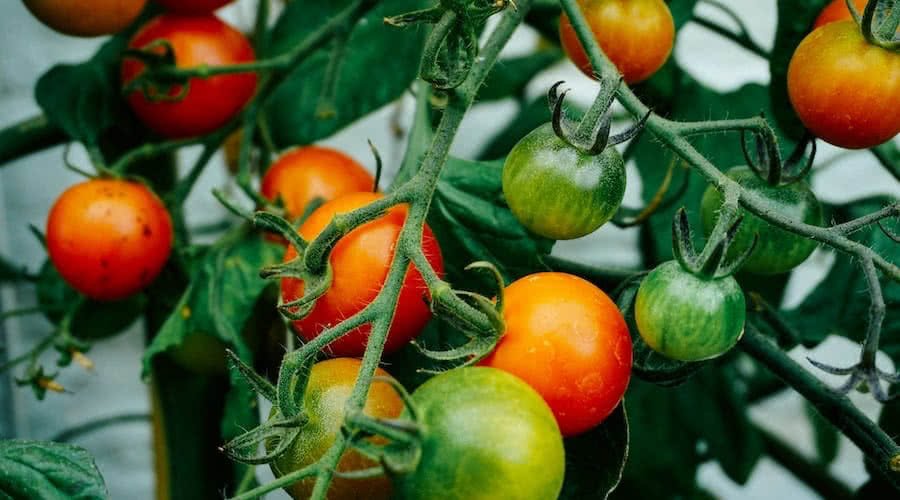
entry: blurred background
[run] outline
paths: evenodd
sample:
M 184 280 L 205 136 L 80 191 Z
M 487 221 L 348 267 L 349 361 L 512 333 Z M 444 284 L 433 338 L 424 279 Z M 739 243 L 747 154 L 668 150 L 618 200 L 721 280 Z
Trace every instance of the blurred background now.
M 64 394 L 51 394 L 39 402 L 29 390 L 14 388 L 14 372 L 0 375 L 0 437 L 51 439 L 70 429 L 101 418 L 124 416 L 121 423 L 73 439 L 96 457 L 113 499 L 150 499 L 154 494 L 148 391 L 139 374 L 144 338 L 139 324 L 127 333 L 96 345 L 89 354 L 97 366 L 91 371 L 69 368 L 58 378 L 68 391 Z M 35 80 L 55 63 L 83 61 L 95 51 L 102 40 L 71 38 L 52 31 L 32 18 L 20 1 L 14 0 L 0 3 L 0 127 L 25 119 L 39 112 L 32 93 Z M 0 169 L 0 252 L 37 271 L 46 255 L 27 227 L 30 223 L 41 229 L 53 200 L 79 177 L 64 168 L 61 146 L 21 159 Z M 674 54 L 680 64 L 705 85 L 728 91 L 750 82 L 768 81 L 767 62 L 697 25 L 690 24 L 680 31 Z M 815 177 L 813 188 L 823 201 L 842 202 L 874 193 L 900 195 L 900 188 L 868 152 L 849 153 L 821 143 L 817 163 L 831 165 Z M 386 158 L 385 182 L 389 182 L 405 147 L 391 132 L 391 120 L 397 115 L 401 124 L 409 124 L 414 102 L 409 95 L 323 142 L 347 152 L 370 168 L 375 167 L 365 139 L 372 139 Z M 714 464 L 701 467 L 700 483 L 718 497 L 731 499 L 816 498 L 815 494 L 770 460 L 762 460 L 746 486 L 735 485 Z M 609 224 L 588 238 L 556 244 L 555 252 L 586 262 L 611 266 L 638 267 L 637 229 L 621 230 Z M 814 449 L 813 436 L 801 399 L 792 393 L 772 397 L 753 409 L 754 421 L 811 455 Z M 516 104 L 502 101 L 479 107 L 467 117 L 454 145 L 454 155 L 469 158 L 482 148 L 498 127 L 515 114 Z M 215 223 L 224 217 L 224 209 L 210 196 L 210 189 L 230 183 L 221 158 L 215 158 L 187 204 L 191 224 Z M 50 325 L 36 316 L 9 319 L 0 325 L 0 360 L 23 352 L 50 331 Z M 776 22 L 775 0 L 724 0 L 746 23 L 753 38 L 764 48 L 771 48 Z M 543 93 L 556 80 L 567 80 L 575 100 L 589 104 L 596 86 L 565 60 L 539 76 L 529 89 L 529 98 Z M 828 254 L 818 251 L 791 277 L 786 302 L 796 304 L 829 268 Z M 854 489 L 867 479 L 859 451 L 845 439 L 830 470 Z M 833 339 L 816 348 L 816 359 L 844 366 L 857 357 L 857 347 L 844 339 Z M 0 289 L 0 305 L 4 311 L 33 305 L 34 288 L 25 286 Z M 219 12 L 221 16 L 244 30 L 250 27 L 255 1 L 241 0 Z M 539 42 L 535 33 L 523 27 L 508 48 L 510 54 L 529 51 Z M 851 394 L 851 398 L 870 416 L 876 419 L 880 407 L 869 395 Z M 640 188 L 638 177 L 631 174 L 625 203 L 638 207 Z M 718 11 L 700 3 L 704 16 L 731 27 L 731 21 Z M 75 164 L 90 164 L 78 146 L 70 154 Z M 804 363 L 807 352 L 799 348 L 790 354 Z M 182 162 L 187 164 L 196 151 L 182 152 Z M 888 358 L 878 360 L 884 369 L 891 368 Z M 260 467 L 260 477 L 268 477 L 268 467 Z M 267 498 L 288 498 L 280 491 Z

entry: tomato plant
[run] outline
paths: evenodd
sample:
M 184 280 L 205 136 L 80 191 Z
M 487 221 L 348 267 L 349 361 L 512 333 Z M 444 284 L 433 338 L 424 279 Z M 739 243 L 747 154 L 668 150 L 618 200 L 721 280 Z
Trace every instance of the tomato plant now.
M 154 0 L 159 4 L 166 8 L 167 10 L 178 13 L 195 15 L 211 12 L 232 2 L 234 0 Z
M 748 272 L 767 275 L 783 273 L 789 271 L 807 259 L 817 246 L 815 241 L 802 238 L 773 225 L 744 210 L 744 220 L 729 251 L 729 256 L 733 258 L 748 250 L 758 234 L 758 239 L 754 250 L 741 269 Z M 766 199 L 773 206 L 777 206 L 781 213 L 789 214 L 795 219 L 811 225 L 817 226 L 823 223 L 822 207 L 809 187 L 804 181 L 773 187 L 747 167 L 738 167 L 728 171 L 727 176 L 755 194 Z M 711 233 L 717 221 L 720 208 L 723 200 L 721 194 L 715 188 L 708 188 L 703 197 L 701 205 L 703 228 L 707 235 Z
M 289 218 L 296 219 L 302 215 L 311 202 L 317 199 L 323 202 L 329 201 L 345 194 L 374 190 L 374 178 L 358 163 L 350 157 L 337 150 L 315 146 L 307 146 L 291 150 L 281 155 L 266 171 L 261 183 L 261 195 L 273 201 L 280 198 Z
M 661 0 L 581 0 L 579 4 L 600 47 L 619 70 L 627 83 L 637 83 L 645 80 L 655 73 L 667 60 L 673 47 L 675 30 L 672 16 L 667 5 Z M 586 75 L 593 76 L 595 72 L 566 14 L 562 15 L 560 22 L 560 40 L 571 61 Z
M 503 336 L 494 351 L 482 361 L 483 365 L 505 370 L 525 380 L 547 401 L 557 420 L 564 436 L 579 434 L 597 425 L 613 411 L 625 393 L 630 376 L 632 354 L 630 337 L 625 321 L 616 306 L 602 291 L 583 279 L 563 273 L 540 273 L 525 277 L 509 285 L 504 292 L 503 315 L 506 327 Z
M 51 260 L 61 275 L 72 287 L 90 297 L 99 300 L 114 300 L 126 298 L 149 285 L 159 273 L 172 252 L 173 228 L 169 214 L 159 198 L 145 186 L 136 182 L 108 179 L 95 179 L 71 186 L 55 202 L 47 218 L 46 235 L 47 250 Z
M 855 149 L 871 147 L 889 140 L 900 132 L 900 115 L 883 109 L 883 102 L 897 102 L 900 98 L 900 55 L 884 48 L 870 44 L 853 21 L 842 21 L 829 24 L 810 33 L 797 48 L 791 60 L 788 72 L 788 90 L 791 102 L 803 124 L 817 136 L 828 142 L 841 147 Z
M 304 397 L 305 408 L 309 421 L 292 445 L 271 464 L 272 472 L 278 477 L 313 464 L 329 449 L 340 432 L 347 402 L 360 369 L 360 361 L 352 358 L 336 358 L 319 362 L 312 367 Z M 337 500 L 359 498 L 365 491 L 365 497 L 375 500 L 391 498 L 391 484 L 385 476 L 361 480 L 335 478 L 329 491 L 329 498 Z M 366 398 L 363 412 L 370 417 L 387 418 L 398 418 L 403 410 L 403 403 L 393 388 L 385 382 L 374 382 Z M 375 466 L 375 462 L 354 450 L 341 457 L 337 470 L 344 473 L 359 471 Z M 297 500 L 309 498 L 315 482 L 307 480 L 296 483 L 287 490 Z M 375 373 L 381 377 L 391 377 L 387 372 L 379 368 Z M 274 410 L 269 420 L 279 419 L 280 415 Z M 267 446 L 276 446 L 271 441 Z
M 421 457 L 414 471 L 396 477 L 397 495 L 406 499 L 462 498 L 475 499 L 555 499 L 561 490 L 565 466 L 563 443 L 552 414 L 540 396 L 520 380 L 499 370 L 485 367 L 470 367 L 441 374 L 422 385 L 411 397 L 421 416 L 424 430 L 421 447 Z
M 614 148 L 608 148 L 598 155 L 588 155 L 558 137 L 549 123 L 536 129 L 523 138 L 511 151 L 506 160 L 503 173 L 503 192 L 512 212 L 523 225 L 535 233 L 551 239 L 572 239 L 590 234 L 612 218 L 618 209 L 624 196 L 626 183 L 624 160 Z
M 253 72 L 212 76 L 208 78 L 191 78 L 186 87 L 178 83 L 168 89 L 148 88 L 146 92 L 134 91 L 128 97 L 128 102 L 141 120 L 154 131 L 164 136 L 178 138 L 195 136 L 211 132 L 231 120 L 247 103 L 255 91 L 257 78 Z M 204 65 L 211 67 L 253 62 L 254 50 L 243 34 L 211 15 L 185 17 L 164 13 L 145 24 L 129 43 L 130 48 L 162 53 L 166 50 L 158 41 L 163 40 L 171 48 L 177 68 L 192 68 Z M 128 84 L 145 70 L 145 63 L 130 57 L 122 61 L 121 77 L 124 84 Z
M 333 275 L 331 286 L 317 301 L 309 315 L 293 323 L 296 333 L 308 341 L 316 337 L 325 329 L 338 323 L 365 308 L 381 290 L 395 252 L 396 243 L 408 211 L 402 207 L 396 207 L 381 217 L 357 228 L 345 235 L 332 251 L 330 261 Z M 426 287 L 418 271 L 411 269 L 406 273 L 398 299 L 396 313 L 385 349 L 389 353 L 397 350 L 418 335 L 430 317 L 429 308 L 425 301 Z M 313 212 L 299 229 L 300 235 L 310 241 L 321 233 L 334 217 L 364 206 L 379 198 L 380 194 L 363 192 L 344 195 L 324 204 Z M 329 345 L 328 351 L 337 356 L 360 356 L 364 351 L 369 328 L 361 327 Z M 422 247 L 428 261 L 439 274 L 442 270 L 442 261 L 439 246 L 427 225 L 422 229 Z M 282 280 L 281 291 L 284 303 L 298 299 L 304 295 L 304 281 L 290 278 Z M 296 248 L 290 247 L 285 255 L 286 261 L 297 257 Z
M 75 2 L 61 2 L 57 0 L 24 0 L 25 5 L 31 13 L 45 24 L 55 30 L 68 35 L 90 37 L 112 34 L 121 31 L 137 18 L 148 0 L 90 0 Z

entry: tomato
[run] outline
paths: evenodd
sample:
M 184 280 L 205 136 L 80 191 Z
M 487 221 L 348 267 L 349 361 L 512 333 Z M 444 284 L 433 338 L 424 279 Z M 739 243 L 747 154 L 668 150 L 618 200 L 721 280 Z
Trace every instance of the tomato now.
M 309 420 L 291 446 L 270 465 L 273 475 L 279 477 L 316 462 L 332 445 L 343 424 L 345 407 L 358 376 L 361 361 L 349 358 L 337 358 L 319 362 L 313 366 L 304 398 L 304 407 Z M 386 476 L 359 480 L 334 477 L 328 492 L 328 500 L 353 500 L 361 498 L 377 500 L 390 498 L 391 484 Z M 403 410 L 403 401 L 388 383 L 375 381 L 368 392 L 364 410 L 365 415 L 378 418 L 398 418 Z M 363 470 L 379 465 L 354 450 L 348 450 L 341 459 L 336 470 L 343 472 Z M 309 478 L 285 488 L 291 496 L 298 500 L 310 498 L 316 478 Z M 382 369 L 377 369 L 376 376 L 387 377 L 391 376 Z M 280 418 L 274 409 L 271 418 Z M 266 443 L 270 450 L 274 443 Z
M 194 15 L 199 14 L 209 13 L 223 6 L 232 2 L 234 0 L 156 0 L 156 2 L 170 11 L 185 14 L 190 14 Z
M 128 102 L 143 123 L 156 132 L 169 138 L 185 138 L 209 133 L 224 125 L 236 115 L 252 97 L 256 88 L 257 78 L 254 73 L 240 73 L 201 78 L 191 78 L 186 96 L 181 101 L 149 101 L 139 90 L 128 95 Z M 130 48 L 142 48 L 157 40 L 165 39 L 173 46 L 176 66 L 180 68 L 188 68 L 206 65 L 213 67 L 254 61 L 254 51 L 245 36 L 212 15 L 184 17 L 172 14 L 164 14 L 149 21 L 130 41 Z M 144 64 L 133 58 L 125 58 L 122 63 L 122 83 L 126 84 L 137 76 L 144 68 Z M 181 88 L 173 88 L 168 94 L 172 97 L 179 95 Z
M 339 151 L 328 148 L 315 146 L 307 146 L 293 149 L 279 157 L 269 168 L 262 179 L 261 192 L 263 196 L 274 201 L 278 196 L 282 199 L 289 218 L 296 219 L 302 215 L 309 203 L 318 198 L 325 202 L 345 194 L 356 192 L 370 191 L 374 190 L 374 178 L 355 160 Z
M 818 245 L 815 241 L 796 235 L 774 226 L 745 210 L 742 210 L 743 220 L 727 254 L 730 259 L 738 257 L 748 250 L 756 234 L 760 234 L 755 250 L 742 267 L 742 271 L 758 274 L 779 274 L 789 271 L 807 259 Z M 823 221 L 822 207 L 806 182 L 800 181 L 791 184 L 773 187 L 747 167 L 736 167 L 727 172 L 728 177 L 736 181 L 745 188 L 764 198 L 782 215 L 813 225 L 821 225 Z M 701 204 L 701 213 L 704 231 L 707 236 L 712 232 L 718 217 L 718 212 L 722 202 L 721 193 L 710 186 L 704 194 Z
M 554 133 L 552 125 L 548 123 L 534 130 L 516 144 L 505 161 L 502 178 L 503 192 L 511 211 L 524 226 L 538 235 L 557 240 L 573 239 L 590 234 L 612 218 L 623 201 L 626 184 L 624 160 L 614 147 L 608 147 L 598 155 L 591 156 L 566 143 Z
M 620 71 L 628 84 L 638 83 L 650 77 L 666 62 L 673 48 L 675 32 L 673 19 L 670 11 L 664 0 L 579 0 L 580 7 L 601 49 Z M 586 53 L 580 43 L 567 15 L 564 13 L 560 20 L 560 38 L 564 49 L 571 61 L 586 75 L 594 77 L 593 70 Z
M 815 21 L 813 28 L 817 28 L 833 22 L 847 20 L 852 20 L 852 16 L 846 4 L 846 0 L 833 0 L 830 4 L 825 7 Z M 868 0 L 853 0 L 857 10 L 861 15 L 867 4 Z
M 652 349 L 670 358 L 683 361 L 696 361 L 714 358 L 724 354 L 736 344 L 743 332 L 745 317 L 745 299 L 741 289 L 734 277 L 711 278 L 707 279 L 693 274 L 686 270 L 676 261 L 669 261 L 658 266 L 644 279 L 638 291 L 635 304 L 635 319 L 640 335 Z
M 396 243 L 406 217 L 407 206 L 401 205 L 393 208 L 380 218 L 356 228 L 338 242 L 331 253 L 330 260 L 333 271 L 333 279 L 330 289 L 317 300 L 315 306 L 309 315 L 293 323 L 294 330 L 307 341 L 314 338 L 327 328 L 333 326 L 359 312 L 375 298 L 382 288 L 392 261 Z M 432 315 L 424 299 L 428 289 L 418 271 L 412 268 L 407 271 L 399 297 L 397 308 L 385 347 L 386 354 L 395 351 L 417 336 Z M 301 226 L 298 232 L 308 241 L 313 240 L 327 225 L 335 215 L 358 209 L 380 198 L 381 194 L 363 192 L 348 194 L 326 203 L 313 212 Z M 364 353 L 370 331 L 370 325 L 363 325 L 331 343 L 328 348 L 332 355 L 358 357 Z M 443 263 L 437 242 L 430 228 L 426 224 L 423 229 L 422 246 L 428 261 L 439 275 L 443 273 Z M 304 288 L 301 280 L 287 278 L 281 282 L 282 300 L 286 302 L 300 298 Z M 285 254 L 285 262 L 298 256 L 292 245 Z
M 449 371 L 430 379 L 413 393 L 412 400 L 418 409 L 423 429 L 422 454 L 417 467 L 412 473 L 399 475 L 393 479 L 400 499 L 409 500 L 555 500 L 561 491 L 565 466 L 563 443 L 553 415 L 537 393 L 522 381 L 502 371 L 484 367 L 469 367 Z
M 815 135 L 836 146 L 853 149 L 867 148 L 888 141 L 900 132 L 900 115 L 891 104 L 900 102 L 900 54 L 869 44 L 853 21 L 842 21 L 832 23 L 815 30 L 804 38 L 792 56 L 788 71 L 788 91 L 791 103 L 803 124 Z
M 496 349 L 480 364 L 504 370 L 525 380 L 543 397 L 553 411 L 563 435 L 570 436 L 586 431 L 603 421 L 618 405 L 628 385 L 632 361 L 632 345 L 626 322 L 612 300 L 598 288 L 581 278 L 563 273 L 537 273 L 518 280 L 505 288 L 503 313 L 506 329 Z
M 46 232 L 46 241 L 49 257 L 65 281 L 81 293 L 96 300 L 116 300 L 130 296 L 150 284 L 162 269 L 170 254 L 173 240 L 173 228 L 170 216 L 160 199 L 145 186 L 136 182 L 108 179 L 95 179 L 76 184 L 68 189 L 57 199 L 48 216 Z
M 46 25 L 61 33 L 74 36 L 91 37 L 116 33 L 124 29 L 136 19 L 144 7 L 147 0 L 81 0 L 77 1 L 45 0 L 24 0 L 24 4 L 33 15 Z

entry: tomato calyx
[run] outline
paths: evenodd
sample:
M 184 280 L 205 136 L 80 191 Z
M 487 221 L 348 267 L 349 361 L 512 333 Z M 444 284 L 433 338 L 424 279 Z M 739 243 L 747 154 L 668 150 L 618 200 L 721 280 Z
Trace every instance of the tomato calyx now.
M 397 27 L 403 27 L 415 24 L 433 24 L 434 27 L 425 42 L 420 76 L 436 88 L 442 90 L 454 89 L 463 83 L 467 77 L 478 56 L 478 37 L 480 30 L 487 18 L 504 10 L 509 6 L 515 7 L 513 0 L 440 0 L 438 5 L 430 8 L 384 18 L 385 24 Z
M 739 270 L 755 249 L 760 235 L 755 235 L 752 243 L 744 253 L 727 263 L 725 258 L 729 247 L 734 240 L 743 218 L 736 215 L 736 197 L 733 204 L 729 204 L 726 196 L 726 202 L 723 206 L 722 213 L 703 250 L 699 254 L 694 250 L 692 231 L 686 212 L 683 207 L 678 210 L 673 221 L 673 252 L 676 259 L 684 269 L 699 277 L 706 279 L 718 279 L 730 276 Z M 733 206 L 734 210 L 728 210 Z
M 767 140 L 758 133 L 753 133 L 755 148 L 755 155 L 751 153 L 747 146 L 745 131 L 742 130 L 740 139 L 742 151 L 749 168 L 770 185 L 774 187 L 790 184 L 804 179 L 812 168 L 817 150 L 815 137 L 807 129 L 787 159 L 783 160 L 779 149 L 775 140 Z M 806 153 L 807 147 L 811 148 L 808 156 Z
M 190 89 L 190 79 L 177 73 L 174 47 L 168 40 L 158 39 L 138 49 L 133 48 L 123 51 L 123 59 L 130 58 L 139 60 L 144 66 L 140 73 L 123 86 L 122 92 L 125 96 L 138 90 L 149 102 L 176 102 L 184 100 Z
M 614 100 L 616 92 L 622 80 L 620 76 L 614 83 L 610 84 L 601 80 L 600 84 L 601 88 L 595 101 L 590 110 L 585 114 L 577 125 L 571 122 L 564 112 L 563 105 L 568 89 L 559 92 L 560 87 L 566 82 L 562 81 L 557 82 L 548 90 L 548 103 L 552 113 L 552 124 L 554 132 L 562 141 L 577 149 L 584 154 L 592 156 L 598 155 L 608 148 L 627 141 L 635 137 L 643 128 L 652 112 L 648 111 L 635 125 L 621 133 L 614 135 L 610 135 L 611 127 L 611 106 Z
M 900 40 L 896 40 L 896 33 L 900 24 L 900 16 L 897 12 L 896 2 L 892 0 L 872 0 L 867 3 L 864 11 L 860 14 L 853 1 L 847 1 L 847 6 L 854 21 L 859 25 L 864 37 L 870 44 L 894 51 L 900 50 Z

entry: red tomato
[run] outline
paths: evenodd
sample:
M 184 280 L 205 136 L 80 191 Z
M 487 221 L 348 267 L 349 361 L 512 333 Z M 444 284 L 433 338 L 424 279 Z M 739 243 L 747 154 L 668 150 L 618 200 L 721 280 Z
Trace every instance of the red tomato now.
M 156 2 L 172 12 L 187 14 L 200 14 L 209 13 L 223 6 L 232 2 L 234 0 L 156 0 Z
M 813 28 L 817 28 L 833 22 L 845 20 L 851 20 L 852 16 L 846 4 L 846 0 L 833 0 L 830 4 L 825 7 L 815 21 Z M 869 0 L 854 0 L 854 3 L 859 13 L 861 14 Z
M 57 199 L 48 216 L 46 234 L 47 247 L 50 258 L 62 277 L 76 290 L 96 300 L 116 300 L 130 296 L 150 284 L 160 272 L 172 251 L 173 229 L 169 214 L 160 199 L 145 186 L 136 182 L 108 179 L 97 179 L 83 182 L 69 188 Z
M 264 197 L 273 200 L 280 196 L 290 219 L 295 219 L 303 214 L 309 203 L 318 198 L 328 202 L 342 195 L 355 192 L 372 191 L 374 187 L 374 178 L 355 160 L 339 151 L 328 148 L 315 146 L 307 146 L 293 149 L 280 157 L 269 168 L 262 179 L 261 192 Z
M 793 54 L 788 70 L 788 91 L 791 102 L 801 121 L 813 134 L 834 145 L 852 149 L 866 148 L 886 142 L 900 132 L 900 115 L 895 104 L 900 103 L 900 54 L 868 43 L 854 21 L 840 21 L 825 25 L 806 36 Z
M 128 102 L 141 120 L 151 129 L 164 136 L 174 138 L 190 137 L 209 133 L 224 125 L 238 113 L 252 97 L 256 87 L 257 77 L 253 72 L 213 76 L 205 79 L 192 77 L 187 95 L 180 101 L 149 101 L 139 90 L 128 95 Z M 253 49 L 245 36 L 212 15 L 187 17 L 170 14 L 165 14 L 155 18 L 142 27 L 128 45 L 132 48 L 142 48 L 156 40 L 165 39 L 173 46 L 177 68 L 188 68 L 206 65 L 214 67 L 255 61 Z M 126 84 L 137 76 L 144 68 L 144 64 L 133 58 L 126 58 L 122 63 L 122 83 Z M 179 88 L 170 90 L 169 96 L 178 96 Z
M 24 0 L 25 5 L 33 15 L 46 25 L 59 32 L 74 36 L 91 37 L 116 33 L 124 29 L 134 21 L 144 7 L 147 0 L 70 0 L 66 1 L 56 0 Z
M 675 31 L 673 18 L 667 5 L 661 0 L 579 0 L 579 5 L 601 48 L 622 74 L 627 83 L 638 83 L 648 78 L 666 62 L 673 47 Z M 567 15 L 563 14 L 560 20 L 560 36 L 563 47 L 573 63 L 587 75 L 594 78 L 593 70 L 587 55 L 580 43 Z
M 546 272 L 527 276 L 506 287 L 503 314 L 506 330 L 495 350 L 480 364 L 504 370 L 526 381 L 544 398 L 555 415 L 563 436 L 574 436 L 599 424 L 614 410 L 622 398 L 628 385 L 632 361 L 632 344 L 627 325 L 615 304 L 603 291 L 581 278 L 564 273 Z
M 294 330 L 307 341 L 314 338 L 327 328 L 335 325 L 360 311 L 373 300 L 382 288 L 394 255 L 396 242 L 407 214 L 407 206 L 401 205 L 393 208 L 380 218 L 356 228 L 339 241 L 331 253 L 330 260 L 333 271 L 333 279 L 330 289 L 318 299 L 311 313 L 303 319 L 293 322 Z M 427 288 L 419 272 L 410 268 L 406 274 L 385 348 L 386 353 L 395 351 L 417 336 L 432 315 L 424 300 Z M 382 196 L 376 193 L 362 192 L 345 195 L 326 203 L 313 212 L 300 228 L 299 233 L 308 241 L 314 239 L 337 214 L 346 213 L 369 204 Z M 335 356 L 356 357 L 364 353 L 371 327 L 366 325 L 352 331 L 329 345 L 329 352 Z M 423 231 L 422 245 L 429 262 L 439 275 L 443 273 L 443 263 L 437 241 L 427 224 Z M 303 281 L 295 279 L 283 279 L 281 286 L 282 299 L 286 302 L 300 298 L 303 293 Z M 298 253 L 290 246 L 285 256 L 285 261 L 295 258 Z

